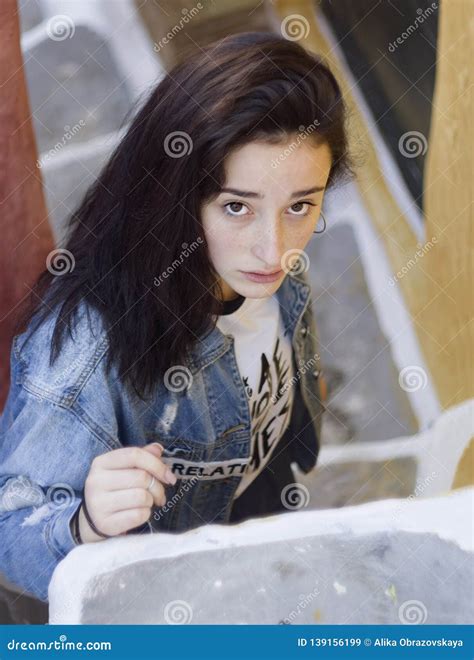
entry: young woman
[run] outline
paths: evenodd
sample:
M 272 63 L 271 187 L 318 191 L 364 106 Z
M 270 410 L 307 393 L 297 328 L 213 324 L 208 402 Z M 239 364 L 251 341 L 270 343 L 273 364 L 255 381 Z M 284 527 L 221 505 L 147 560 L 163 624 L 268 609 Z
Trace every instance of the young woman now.
M 55 565 L 76 545 L 132 532 L 181 532 L 206 523 L 231 523 L 251 517 L 296 508 L 291 461 L 308 473 L 317 461 L 322 410 L 318 340 L 305 273 L 308 258 L 304 250 L 317 229 L 324 192 L 344 176 L 352 174 L 347 148 L 344 104 L 338 84 L 326 64 L 298 44 L 269 33 L 243 33 L 221 40 L 172 70 L 151 93 L 98 178 L 72 216 L 66 246 L 50 254 L 14 340 L 11 355 L 11 387 L 1 423 L 0 460 L 0 572 L 44 601 Z

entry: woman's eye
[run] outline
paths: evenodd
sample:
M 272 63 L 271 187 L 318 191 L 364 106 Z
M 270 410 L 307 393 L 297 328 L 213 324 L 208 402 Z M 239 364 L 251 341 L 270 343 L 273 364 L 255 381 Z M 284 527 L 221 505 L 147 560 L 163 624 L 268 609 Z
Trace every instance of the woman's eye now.
M 310 202 L 298 202 L 289 207 L 289 208 L 294 210 L 293 215 L 305 216 L 306 214 L 307 216 L 310 211 L 310 207 L 315 205 L 308 203 Z
M 244 204 L 240 202 L 230 202 L 224 205 L 225 213 L 233 217 L 242 217 L 246 215 L 249 211 L 248 207 Z M 310 202 L 297 202 L 288 208 L 292 210 L 291 215 L 300 216 L 306 216 L 310 213 L 311 207 L 316 206 Z
M 227 215 L 230 215 L 236 217 L 246 215 L 245 211 L 244 213 L 238 212 L 243 210 L 246 211 L 248 210 L 246 206 L 242 203 L 238 202 L 231 202 L 224 205 L 224 208 Z

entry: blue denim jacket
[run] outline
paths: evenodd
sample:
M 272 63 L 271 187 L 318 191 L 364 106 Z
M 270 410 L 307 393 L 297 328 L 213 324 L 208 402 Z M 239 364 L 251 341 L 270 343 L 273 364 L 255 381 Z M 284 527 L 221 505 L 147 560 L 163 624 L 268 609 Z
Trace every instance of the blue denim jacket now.
M 144 402 L 123 385 L 113 369 L 107 375 L 104 365 L 108 342 L 98 313 L 86 310 L 84 302 L 76 328 L 53 365 L 49 366 L 49 347 L 55 314 L 42 324 L 19 353 L 26 333 L 14 337 L 11 354 L 11 382 L 9 394 L 0 422 L 0 570 L 13 582 L 42 600 L 47 601 L 49 582 L 56 565 L 76 545 L 70 530 L 70 522 L 81 502 L 85 481 L 94 457 L 123 446 L 142 445 L 158 440 L 164 447 L 162 460 L 172 466 L 178 479 L 175 485 L 166 487 L 167 506 L 155 508 L 143 531 L 181 532 L 208 523 L 227 523 L 242 470 L 250 459 L 251 440 L 250 415 L 246 392 L 237 366 L 232 336 L 223 334 L 217 327 L 194 346 L 181 370 L 184 389 L 174 366 L 168 382 L 159 382 L 151 398 Z M 285 330 L 292 337 L 295 397 L 289 426 L 285 434 L 293 459 L 306 474 L 317 462 L 323 405 L 320 396 L 318 338 L 310 298 L 311 289 L 304 275 L 291 271 L 284 279 L 277 292 Z

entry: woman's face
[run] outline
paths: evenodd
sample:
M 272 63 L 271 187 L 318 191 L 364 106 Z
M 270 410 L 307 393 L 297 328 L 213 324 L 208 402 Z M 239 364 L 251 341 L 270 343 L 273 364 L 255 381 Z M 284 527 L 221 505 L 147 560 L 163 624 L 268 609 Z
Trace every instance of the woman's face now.
M 331 153 L 326 143 L 318 146 L 308 137 L 304 142 L 295 137 L 279 144 L 269 144 L 262 142 L 252 142 L 233 151 L 225 161 L 226 184 L 217 197 L 203 205 L 201 215 L 211 260 L 220 279 L 225 301 L 234 298 L 239 294 L 251 298 L 262 298 L 272 295 L 279 287 L 291 265 L 286 254 L 290 250 L 304 250 L 315 230 L 331 165 Z M 279 272 L 273 281 L 258 281 L 247 274 L 255 271 L 268 273 Z

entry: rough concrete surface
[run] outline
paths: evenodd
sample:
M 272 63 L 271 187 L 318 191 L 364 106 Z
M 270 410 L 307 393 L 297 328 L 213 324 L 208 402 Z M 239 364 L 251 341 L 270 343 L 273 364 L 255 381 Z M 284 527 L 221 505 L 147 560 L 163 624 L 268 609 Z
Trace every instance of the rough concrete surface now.
M 442 497 L 416 500 L 388 500 L 335 510 L 292 512 L 231 526 L 211 525 L 182 534 L 162 534 L 121 538 L 76 548 L 57 567 L 50 585 L 50 623 L 258 624 L 299 623 L 344 624 L 391 624 L 410 623 L 447 624 L 474 623 L 474 584 L 473 539 L 468 523 L 472 511 L 474 488 L 467 488 Z

